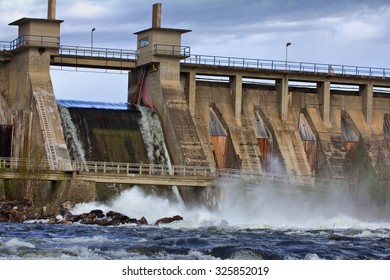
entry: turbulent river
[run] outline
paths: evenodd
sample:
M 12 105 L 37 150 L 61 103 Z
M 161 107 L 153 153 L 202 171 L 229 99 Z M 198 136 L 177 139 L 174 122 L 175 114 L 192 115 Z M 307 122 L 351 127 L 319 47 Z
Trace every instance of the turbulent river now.
M 112 210 L 120 212 L 132 217 L 146 217 L 150 224 L 141 226 L 132 225 L 110 226 L 106 227 L 80 224 L 64 225 L 28 222 L 23 224 L 13 223 L 0 223 L 0 259 L 51 259 L 128 260 L 202 259 L 241 259 L 245 260 L 262 259 L 272 260 L 323 259 L 333 260 L 342 259 L 390 259 L 390 221 L 380 217 L 389 216 L 379 214 L 381 209 L 364 208 L 364 212 L 357 209 L 348 198 L 335 194 L 326 194 L 321 203 L 307 200 L 313 195 L 308 195 L 298 189 L 283 195 L 278 191 L 264 187 L 251 188 L 245 192 L 235 190 L 238 186 L 229 186 L 219 209 L 212 211 L 202 208 L 187 208 L 179 202 L 174 202 L 143 192 L 142 188 L 136 187 L 124 191 L 110 202 L 103 204 L 96 202 L 76 205 L 71 213 L 78 214 L 88 212 L 94 209 L 101 209 L 105 212 Z M 169 224 L 156 226 L 152 224 L 159 218 L 179 214 L 185 219 Z

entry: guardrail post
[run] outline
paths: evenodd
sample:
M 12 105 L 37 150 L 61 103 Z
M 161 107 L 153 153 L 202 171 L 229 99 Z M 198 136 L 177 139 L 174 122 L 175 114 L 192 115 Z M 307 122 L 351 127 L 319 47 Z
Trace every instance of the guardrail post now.
M 121 173 L 120 172 L 120 167 L 118 163 L 117 168 L 117 174 Z
M 150 164 L 149 167 L 149 175 L 153 174 L 152 173 L 152 164 Z
M 126 166 L 126 174 L 129 174 L 129 163 L 127 163 Z
M 103 165 L 103 173 L 106 173 L 106 162 L 104 162 Z

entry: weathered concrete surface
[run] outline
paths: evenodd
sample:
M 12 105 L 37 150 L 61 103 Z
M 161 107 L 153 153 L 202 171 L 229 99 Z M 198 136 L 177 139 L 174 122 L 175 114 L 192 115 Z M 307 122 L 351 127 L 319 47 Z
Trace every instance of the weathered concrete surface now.
M 366 123 L 364 113 L 360 111 L 348 110 L 347 113 L 354 123 L 359 132 L 365 148 L 369 160 L 372 164 L 373 169 L 377 172 L 382 172 L 385 170 L 380 170 L 386 167 L 390 168 L 390 149 L 385 141 L 385 137 L 383 129 L 384 113 L 378 111 L 373 113 L 373 118 L 371 126 Z
M 312 127 L 313 132 L 317 134 L 318 147 L 317 166 L 317 176 L 323 177 L 340 178 L 344 176 L 345 163 L 345 159 L 347 151 L 341 133 L 341 111 L 335 108 L 330 110 L 329 123 L 322 122 L 320 109 L 315 107 L 308 107 L 307 110 L 308 113 L 307 118 Z
M 215 84 L 207 82 L 198 82 L 196 90 L 196 113 L 194 117 L 198 131 L 201 136 L 203 145 L 209 158 L 213 159 L 213 149 L 210 137 L 210 130 L 208 126 L 209 118 L 208 111 L 211 106 L 215 106 L 220 113 L 219 119 L 224 123 L 229 134 L 229 139 L 232 143 L 232 148 L 229 155 L 231 164 L 226 167 L 230 168 L 238 168 L 247 171 L 253 171 L 257 172 L 261 171 L 260 159 L 260 151 L 257 145 L 257 141 L 253 127 L 253 105 L 247 105 L 247 109 L 252 111 L 252 113 L 244 111 L 241 115 L 241 123 L 237 122 L 234 106 L 235 99 L 232 95 L 230 86 L 226 83 L 219 83 Z
M 53 168 L 57 167 L 59 163 L 66 168 L 70 169 L 70 160 L 64 139 L 61 122 L 56 103 L 50 76 L 50 56 L 58 53 L 58 48 L 42 48 L 30 46 L 32 47 L 23 47 L 15 51 L 9 62 L 2 62 L 0 69 L 1 88 L 0 89 L 1 95 L 0 102 L 1 108 L 9 108 L 3 110 L 0 118 L 4 122 L 14 126 L 13 145 L 12 150 L 13 152 L 12 157 L 23 158 L 48 159 L 53 164 Z
M 47 214 L 52 213 L 58 213 L 60 207 L 64 202 L 69 201 L 74 203 L 95 201 L 96 192 L 95 183 L 93 182 L 85 182 L 80 180 L 64 181 L 50 182 L 46 181 L 16 180 L 3 180 L 4 198 L 3 200 L 27 200 L 32 202 L 34 208 L 38 211 L 45 207 L 46 207 Z

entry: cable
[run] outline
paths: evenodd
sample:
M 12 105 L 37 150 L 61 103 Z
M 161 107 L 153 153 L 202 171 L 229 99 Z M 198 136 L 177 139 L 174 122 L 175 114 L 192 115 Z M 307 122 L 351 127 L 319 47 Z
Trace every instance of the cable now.
M 46 0 L 42 0 L 38 6 L 27 14 L 25 17 L 27 17 L 32 14 L 34 13 L 39 9 L 40 9 L 44 2 L 48 1 Z

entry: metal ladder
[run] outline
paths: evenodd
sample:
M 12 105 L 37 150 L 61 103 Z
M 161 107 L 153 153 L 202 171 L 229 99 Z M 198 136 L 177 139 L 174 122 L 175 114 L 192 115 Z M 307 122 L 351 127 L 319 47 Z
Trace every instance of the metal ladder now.
M 58 159 L 54 143 L 51 127 L 48 120 L 48 116 L 46 108 L 44 103 L 42 94 L 35 94 L 36 99 L 38 104 L 38 110 L 41 116 L 41 119 L 43 127 L 45 140 L 45 149 L 50 163 L 53 170 L 57 170 L 58 168 Z

